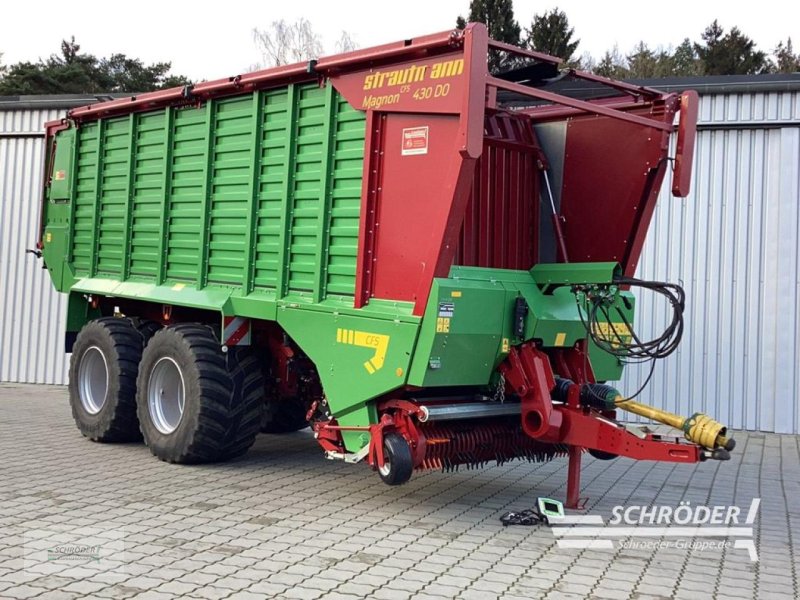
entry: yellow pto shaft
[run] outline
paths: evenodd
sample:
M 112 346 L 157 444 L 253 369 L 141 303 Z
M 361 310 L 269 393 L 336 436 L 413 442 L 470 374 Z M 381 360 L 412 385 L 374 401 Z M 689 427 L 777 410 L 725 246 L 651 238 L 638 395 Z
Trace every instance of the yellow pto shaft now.
M 715 450 L 721 448 L 731 451 L 735 444 L 734 439 L 726 437 L 727 428 L 718 422 L 704 414 L 698 412 L 687 418 L 631 400 L 627 400 L 618 395 L 615 401 L 616 408 L 622 409 L 683 431 L 686 439 L 709 450 Z

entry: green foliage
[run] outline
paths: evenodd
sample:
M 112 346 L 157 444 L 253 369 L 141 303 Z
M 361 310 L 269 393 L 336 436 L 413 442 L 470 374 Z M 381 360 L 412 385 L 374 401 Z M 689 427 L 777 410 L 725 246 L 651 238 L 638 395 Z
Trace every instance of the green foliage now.
M 575 38 L 574 28 L 570 26 L 566 13 L 556 8 L 534 16 L 530 26 L 521 38 L 520 27 L 514 19 L 512 0 L 471 0 L 468 18 L 459 16 L 456 21 L 457 28 L 464 28 L 469 21 L 485 22 L 492 39 L 525 47 L 562 58 L 568 66 L 588 70 L 600 75 L 612 78 L 657 78 L 675 76 L 754 74 L 773 72 L 791 73 L 800 71 L 800 54 L 795 53 L 790 38 L 774 47 L 772 58 L 756 47 L 756 43 L 737 27 L 732 27 L 727 33 L 716 19 L 703 31 L 699 42 L 694 42 L 687 37 L 677 46 L 651 48 L 642 40 L 627 54 L 622 54 L 617 46 L 605 52 L 598 60 L 587 53 L 576 57 L 580 40 Z M 488 62 L 493 73 L 515 67 L 519 62 L 492 51 Z
M 690 41 L 686 39 L 674 51 L 670 48 L 666 49 L 662 48 L 651 49 L 642 40 L 637 44 L 631 53 L 627 55 L 627 78 L 658 78 L 678 76 L 698 75 L 702 73 L 702 65 L 697 58 Z
M 773 66 L 773 71 L 781 73 L 787 73 L 800 72 L 800 54 L 795 54 L 793 48 L 791 37 L 789 37 L 785 44 L 781 41 L 774 50 L 775 62 Z
M 54 94 L 133 93 L 150 91 L 190 83 L 185 77 L 168 74 L 172 64 L 165 62 L 146 65 L 139 59 L 130 58 L 123 54 L 114 54 L 107 58 L 100 58 L 80 52 L 80 46 L 73 37 L 68 41 L 62 40 L 60 54 L 53 54 L 48 59 L 35 62 L 22 62 L 9 66 L 0 82 L 0 95 Z
M 468 21 L 484 23 L 487 27 L 489 36 L 495 40 L 514 45 L 520 45 L 521 29 L 514 17 L 512 0 L 471 0 Z M 459 17 L 461 23 L 465 25 L 464 19 Z
M 574 28 L 570 27 L 567 15 L 555 7 L 554 9 L 541 15 L 535 13 L 530 29 L 526 29 L 526 45 L 531 49 L 539 52 L 543 52 L 562 59 L 567 63 L 571 62 L 579 44 L 579 39 L 573 40 L 574 34 Z
M 675 48 L 650 48 L 642 40 L 624 57 L 616 46 L 611 51 L 607 51 L 596 65 L 590 60 L 586 61 L 594 73 L 611 78 L 658 78 L 674 76 L 724 75 L 735 74 L 758 74 L 780 69 L 779 64 L 789 72 L 798 68 L 799 57 L 793 54 L 789 39 L 787 45 L 779 44 L 775 51 L 777 62 L 774 66 L 765 53 L 756 49 L 754 42 L 734 26 L 727 34 L 716 20 L 701 35 L 703 43 L 693 43 L 687 37 Z
M 522 47 L 521 36 L 521 28 L 514 18 L 512 0 L 471 0 L 469 16 L 466 20 L 461 16 L 457 17 L 456 26 L 463 29 L 467 22 L 480 22 L 486 24 L 490 39 Z M 509 58 L 506 53 L 492 52 L 489 57 L 489 69 L 493 72 L 503 71 L 513 67 L 516 62 L 513 58 Z
M 672 56 L 673 72 L 673 76 L 696 76 L 703 75 L 704 67 L 696 52 L 692 43 L 689 38 L 684 38 L 683 42 L 676 48 Z
M 610 51 L 606 51 L 593 70 L 595 74 L 610 78 L 617 79 L 628 77 L 628 71 L 625 59 L 621 54 L 616 44 Z
M 726 34 L 716 19 L 712 24 L 707 27 L 701 36 L 703 44 L 694 44 L 694 48 L 704 67 L 704 74 L 711 75 L 756 74 L 768 72 L 770 66 L 766 53 L 756 50 L 756 43 L 741 32 L 738 28 L 734 27 Z
M 669 62 L 670 56 L 663 51 L 657 52 L 649 48 L 645 42 L 640 41 L 631 53 L 627 55 L 627 63 L 628 77 L 637 78 L 646 78 L 664 76 L 669 73 L 670 69 Z

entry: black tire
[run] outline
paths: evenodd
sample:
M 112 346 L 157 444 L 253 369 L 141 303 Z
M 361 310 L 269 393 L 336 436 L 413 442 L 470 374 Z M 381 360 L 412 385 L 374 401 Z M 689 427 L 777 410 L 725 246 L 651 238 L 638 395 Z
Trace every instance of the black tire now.
M 143 336 L 145 345 L 149 342 L 150 338 L 162 328 L 162 325 L 156 322 L 148 320 L 137 320 L 135 325 L 140 334 Z
M 611 453 L 594 449 L 588 449 L 588 453 L 593 457 L 599 460 L 605 460 L 603 461 L 612 460 L 618 458 L 618 455 Z
M 75 342 L 70 363 L 69 394 L 73 417 L 80 431 L 85 437 L 98 442 L 127 442 L 142 440 L 136 413 L 136 383 L 139 364 L 146 339 L 129 318 L 104 317 L 87 323 L 80 331 Z M 97 375 L 94 387 L 90 382 L 93 365 Z M 105 386 L 101 383 L 105 378 Z
M 413 470 L 413 463 L 411 449 L 407 441 L 399 433 L 388 433 L 384 438 L 384 467 L 378 470 L 380 476 L 384 483 L 391 485 L 400 485 L 406 483 L 411 477 Z
M 159 330 L 151 339 L 143 353 L 137 384 L 137 406 L 140 425 L 145 442 L 156 457 L 170 463 L 202 463 L 226 460 L 244 454 L 253 443 L 260 427 L 264 403 L 263 394 L 264 384 L 260 362 L 249 348 L 231 348 L 227 354 L 222 352 L 220 344 L 208 327 L 198 324 L 180 324 Z M 174 428 L 170 430 L 171 423 L 151 411 L 150 396 L 151 379 L 158 374 L 158 370 L 177 373 L 183 393 L 183 408 L 174 421 Z
M 307 410 L 302 399 L 294 397 L 295 398 L 268 398 L 265 403 L 265 408 L 261 425 L 261 432 L 270 434 L 289 433 L 298 431 L 308 427 L 308 423 L 306 419 Z

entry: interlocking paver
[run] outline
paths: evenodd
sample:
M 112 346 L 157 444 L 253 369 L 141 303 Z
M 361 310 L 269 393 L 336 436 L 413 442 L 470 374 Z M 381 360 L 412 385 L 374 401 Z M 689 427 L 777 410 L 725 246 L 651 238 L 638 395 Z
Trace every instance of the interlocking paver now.
M 673 547 L 651 550 L 615 547 L 613 551 L 560 549 L 549 527 L 502 527 L 497 518 L 505 511 L 532 507 L 537 496 L 564 497 L 565 460 L 460 471 L 452 474 L 418 473 L 403 487 L 384 487 L 370 469 L 325 461 L 309 433 L 260 437 L 248 455 L 227 465 L 183 467 L 157 462 L 141 444 L 98 445 L 81 438 L 71 420 L 64 387 L 0 385 L 0 532 L 0 595 L 3 599 L 96 597 L 109 599 L 154 598 L 242 599 L 261 598 L 400 599 L 566 598 L 591 597 L 610 600 L 641 597 L 800 598 L 798 567 L 800 507 L 800 451 L 797 437 L 742 433 L 731 461 L 692 466 L 584 459 L 583 495 L 589 497 L 588 513 L 608 516 L 615 505 L 735 504 L 746 509 L 753 497 L 762 497 L 762 509 L 753 527 L 760 561 L 754 564 L 745 550 L 693 551 Z M 57 533 L 84 527 L 124 531 L 124 552 L 100 561 L 94 568 L 27 563 L 26 552 L 51 547 Z M 32 445 L 29 440 L 47 438 L 48 444 Z M 34 530 L 46 531 L 42 537 L 29 537 Z
M 17 599 L 21 600 L 34 597 L 48 591 L 47 589 L 28 585 L 20 585 L 6 589 L 3 593 L 5 597 L 17 600 Z

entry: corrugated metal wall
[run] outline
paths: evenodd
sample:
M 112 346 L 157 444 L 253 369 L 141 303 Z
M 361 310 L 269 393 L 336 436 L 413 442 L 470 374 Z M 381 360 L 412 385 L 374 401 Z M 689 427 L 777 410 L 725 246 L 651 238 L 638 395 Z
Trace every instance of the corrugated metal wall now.
M 643 278 L 682 281 L 687 293 L 686 333 L 680 351 L 658 365 L 651 384 L 642 395 L 643 401 L 683 414 L 700 409 L 736 428 L 800 434 L 800 209 L 800 94 L 794 92 L 704 95 L 701 99 L 701 130 L 698 136 L 693 191 L 689 199 L 672 199 L 665 184 L 637 275 Z M 22 111 L 0 113 L 0 364 L 0 381 L 66 383 L 66 360 L 62 352 L 64 299 L 53 292 L 49 280 L 33 258 L 22 253 L 35 240 L 42 138 L 7 134 L 40 133 L 42 123 L 58 116 L 57 111 Z M 666 309 L 639 293 L 639 328 L 644 336 L 666 323 Z M 638 366 L 627 371 L 623 389 L 632 393 L 648 372 Z
M 39 261 L 24 250 L 35 246 L 38 224 L 38 212 L 43 156 L 43 123 L 61 117 L 61 111 L 48 109 L 4 111 L 0 108 L 0 381 L 65 384 L 67 376 L 67 359 L 63 351 L 63 335 L 66 304 L 65 297 L 54 292 L 49 277 Z
M 711 95 L 702 97 L 692 194 L 686 199 L 672 198 L 665 184 L 637 273 L 643 279 L 681 281 L 687 293 L 686 332 L 680 350 L 657 366 L 652 382 L 640 399 L 680 414 L 703 411 L 734 428 L 800 434 L 800 171 L 800 93 L 788 93 Z M 668 318 L 666 307 L 640 292 L 638 308 L 639 327 L 644 336 L 663 328 Z M 647 367 L 629 368 L 623 388 L 631 394 L 648 373 Z

